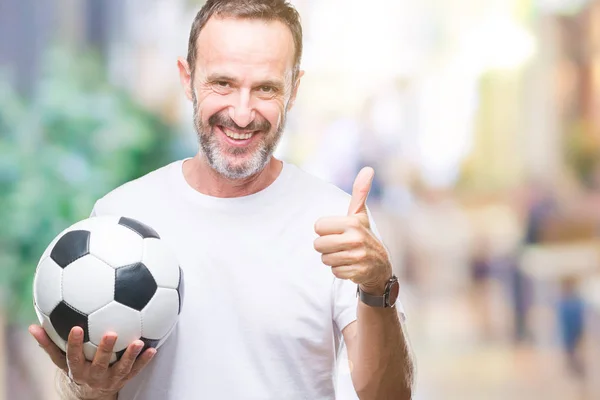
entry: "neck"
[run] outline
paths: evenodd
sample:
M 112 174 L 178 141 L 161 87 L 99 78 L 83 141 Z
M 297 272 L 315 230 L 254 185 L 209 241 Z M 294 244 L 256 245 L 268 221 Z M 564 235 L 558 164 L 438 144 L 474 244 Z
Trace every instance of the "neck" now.
M 200 152 L 193 158 L 185 161 L 183 165 L 183 171 L 184 177 L 188 184 L 197 191 L 203 194 L 214 197 L 226 198 L 241 197 L 253 194 L 265 189 L 274 182 L 279 175 L 283 167 L 283 163 L 272 156 L 265 168 L 256 174 L 244 179 L 236 180 L 232 180 L 222 176 L 211 168 L 204 156 Z

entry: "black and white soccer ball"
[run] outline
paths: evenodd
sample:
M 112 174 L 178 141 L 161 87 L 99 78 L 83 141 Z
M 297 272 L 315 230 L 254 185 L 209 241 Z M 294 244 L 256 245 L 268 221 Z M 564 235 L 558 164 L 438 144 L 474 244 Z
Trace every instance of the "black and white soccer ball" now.
M 84 355 L 91 361 L 104 334 L 110 331 L 118 335 L 111 362 L 117 361 L 132 342 L 139 339 L 145 343 L 145 348 L 151 347 L 158 348 L 164 343 L 175 326 L 183 304 L 184 286 L 183 273 L 173 253 L 152 228 L 134 219 L 114 216 L 99 216 L 79 221 L 59 234 L 50 244 L 43 254 L 37 267 L 33 283 L 34 305 L 40 323 L 54 343 L 64 352 L 70 330 L 75 326 L 80 326 L 84 332 Z

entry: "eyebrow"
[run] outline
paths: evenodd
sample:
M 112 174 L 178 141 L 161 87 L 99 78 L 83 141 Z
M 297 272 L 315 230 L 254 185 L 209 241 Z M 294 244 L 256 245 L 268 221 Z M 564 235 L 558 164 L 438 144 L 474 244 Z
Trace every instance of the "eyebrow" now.
M 207 76 L 207 81 L 211 82 L 222 81 L 233 82 L 237 82 L 237 79 L 234 78 L 230 76 L 222 74 L 211 74 Z
M 264 86 L 269 86 L 274 87 L 277 89 L 283 90 L 284 88 L 284 83 L 278 80 L 272 80 L 268 79 L 266 80 L 261 81 L 255 86 L 259 87 Z
M 238 83 L 237 79 L 231 76 L 223 74 L 216 73 L 208 75 L 207 80 L 208 82 L 212 82 L 223 81 L 234 83 Z M 284 85 L 282 81 L 270 79 L 266 79 L 258 82 L 254 85 L 255 87 L 266 86 L 271 86 L 276 88 L 282 90 L 284 89 Z

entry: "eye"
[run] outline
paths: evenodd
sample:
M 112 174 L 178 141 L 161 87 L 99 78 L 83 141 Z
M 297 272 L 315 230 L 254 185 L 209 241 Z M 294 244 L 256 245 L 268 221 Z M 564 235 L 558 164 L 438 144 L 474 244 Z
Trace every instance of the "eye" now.
M 216 81 L 215 84 L 220 87 L 222 88 L 226 88 L 230 87 L 230 86 L 229 82 L 225 81 Z
M 260 86 L 259 89 L 262 93 L 269 94 L 275 93 L 277 90 L 275 87 L 266 85 L 262 85 L 264 86 Z

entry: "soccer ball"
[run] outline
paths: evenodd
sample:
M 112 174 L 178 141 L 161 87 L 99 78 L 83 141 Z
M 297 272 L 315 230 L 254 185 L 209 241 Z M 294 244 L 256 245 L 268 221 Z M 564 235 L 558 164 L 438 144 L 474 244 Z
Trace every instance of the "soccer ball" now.
M 145 343 L 144 350 L 149 347 L 158 348 L 164 343 L 175 326 L 182 307 L 184 291 L 183 273 L 174 255 L 151 227 L 131 218 L 112 216 L 101 216 L 86 219 L 76 223 L 58 235 L 50 244 L 43 254 L 37 267 L 33 281 L 34 306 L 41 325 L 55 344 L 65 353 L 69 331 L 75 326 L 80 326 L 84 332 L 84 353 L 87 360 L 92 360 L 103 335 L 110 331 L 118 334 L 111 362 L 117 361 L 132 342 L 139 339 Z

